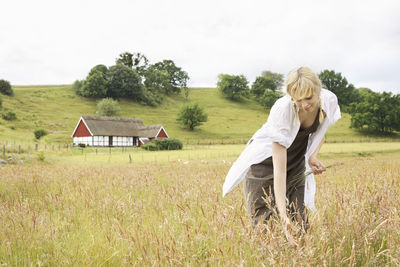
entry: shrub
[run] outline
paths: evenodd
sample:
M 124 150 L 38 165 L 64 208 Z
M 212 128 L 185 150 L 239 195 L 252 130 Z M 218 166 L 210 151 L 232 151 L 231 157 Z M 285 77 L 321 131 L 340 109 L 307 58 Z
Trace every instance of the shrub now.
M 3 93 L 1 94 L 12 96 L 14 94 L 10 83 L 8 81 L 4 80 L 0 80 L 0 93 Z
M 10 121 L 16 120 L 17 118 L 16 113 L 12 112 L 13 111 L 9 111 L 7 112 L 2 114 L 2 118 L 5 120 Z
M 150 142 L 146 144 L 141 146 L 142 149 L 150 151 L 154 151 L 159 150 L 157 146 L 154 142 Z
M 152 151 L 159 150 L 180 150 L 183 148 L 183 144 L 182 143 L 179 139 L 169 138 L 163 138 L 161 139 L 156 139 L 146 144 L 141 147 L 143 149 Z
M 116 116 L 119 114 L 120 108 L 118 103 L 119 102 L 111 98 L 103 98 L 97 105 L 97 111 L 100 116 Z
M 45 160 L 45 156 L 44 151 L 39 151 L 36 155 L 37 160 L 44 162 L 43 161 Z
M 2 98 L 0 96 L 0 110 L 2 106 Z
M 35 138 L 38 140 L 42 137 L 48 134 L 48 132 L 46 130 L 42 129 L 38 129 L 34 131 Z

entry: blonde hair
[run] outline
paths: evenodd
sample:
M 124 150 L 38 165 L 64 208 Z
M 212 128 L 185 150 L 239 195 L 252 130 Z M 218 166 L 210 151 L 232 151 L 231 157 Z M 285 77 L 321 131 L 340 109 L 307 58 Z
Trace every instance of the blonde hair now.
M 312 96 L 312 95 L 316 95 L 319 97 L 321 90 L 322 85 L 320 80 L 316 74 L 308 67 L 298 67 L 300 68 L 293 69 L 288 75 L 286 82 L 286 92 L 291 96 L 293 100 L 297 100 Z
M 298 67 L 300 68 L 293 69 L 288 75 L 286 82 L 286 90 L 287 94 L 291 96 L 293 102 L 295 101 L 316 95 L 320 98 L 321 89 L 322 85 L 319 78 L 310 68 L 306 67 Z M 319 118 L 320 124 L 324 117 L 322 110 L 321 103 L 320 101 L 320 111 Z M 295 117 L 294 124 L 298 120 L 297 113 L 295 105 L 293 105 L 295 112 Z

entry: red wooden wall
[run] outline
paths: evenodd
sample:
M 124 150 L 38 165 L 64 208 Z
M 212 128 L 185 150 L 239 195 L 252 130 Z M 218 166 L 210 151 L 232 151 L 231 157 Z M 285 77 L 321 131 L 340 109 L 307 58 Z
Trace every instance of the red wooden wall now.
M 77 128 L 77 129 L 74 134 L 73 137 L 84 137 L 91 136 L 91 135 L 85 124 L 84 124 L 82 120 L 81 120 Z

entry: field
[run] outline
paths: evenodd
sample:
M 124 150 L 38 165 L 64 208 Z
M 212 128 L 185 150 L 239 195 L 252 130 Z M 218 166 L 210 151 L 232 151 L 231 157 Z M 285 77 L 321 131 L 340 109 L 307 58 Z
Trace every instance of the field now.
M 298 240 L 300 245 L 292 246 L 285 239 L 277 224 L 265 234 L 256 234 L 250 225 L 244 204 L 241 186 L 222 199 L 222 183 L 231 163 L 244 146 L 238 145 L 193 147 L 181 152 L 160 152 L 144 154 L 143 159 L 129 164 L 127 160 L 128 152 L 113 152 L 110 161 L 104 150 L 96 156 L 94 151 L 87 151 L 86 160 L 82 151 L 76 150 L 64 155 L 46 151 L 44 162 L 36 160 L 34 154 L 31 162 L 23 165 L 11 165 L 0 168 L 0 240 L 0 263 L 4 265 L 37 265 L 80 266 L 85 265 L 108 266 L 134 265 L 139 266 L 217 266 L 324 265 L 379 266 L 400 264 L 400 237 L 398 233 L 400 202 L 400 143 L 367 143 L 363 144 L 326 144 L 320 154 L 326 165 L 334 165 L 317 178 L 316 212 L 311 215 L 309 232 Z M 190 159 L 183 153 L 192 153 Z M 155 154 L 157 161 L 151 159 Z
M 164 151 L 150 152 L 135 148 L 72 148 L 65 145 L 72 141 L 70 136 L 80 116 L 84 114 L 95 114 L 97 100 L 81 98 L 75 95 L 70 85 L 60 86 L 26 86 L 14 87 L 15 97 L 3 96 L 3 110 L 15 111 L 18 119 L 10 122 L 0 118 L 0 157 L 9 162 L 0 168 L 0 266 L 7 266 L 224 266 L 248 266 L 303 265 L 400 266 L 400 237 L 398 230 L 400 223 L 400 138 L 398 133 L 390 136 L 366 136 L 350 128 L 350 115 L 343 113 L 342 119 L 327 132 L 326 142 L 318 156 L 329 168 L 323 175 L 317 176 L 316 212 L 310 214 L 310 229 L 307 234 L 297 237 L 297 246 L 291 245 L 286 240 L 278 223 L 274 223 L 264 234 L 251 227 L 245 208 L 241 185 L 222 199 L 222 185 L 227 171 L 253 133 L 265 122 L 269 113 L 250 98 L 236 103 L 223 98 L 215 88 L 191 89 L 189 102 L 201 104 L 209 115 L 209 121 L 194 131 L 185 130 L 176 123 L 176 115 L 180 107 L 187 103 L 182 95 L 167 97 L 161 106 L 154 108 L 143 106 L 128 100 L 121 99 L 121 117 L 140 117 L 147 124 L 163 124 L 170 137 L 177 137 L 185 143 L 183 151 Z M 49 135 L 39 142 L 33 140 L 33 129 L 43 128 L 49 131 Z
M 239 144 L 244 144 L 252 135 L 266 120 L 268 116 L 268 111 L 262 108 L 256 101 L 249 99 L 235 102 L 224 98 L 216 88 L 192 88 L 190 92 L 189 101 L 185 101 L 184 95 L 174 95 L 166 97 L 162 105 L 155 107 L 143 106 L 130 100 L 120 99 L 121 117 L 137 117 L 142 119 L 145 125 L 156 124 L 162 124 L 170 137 L 178 138 L 186 144 L 232 143 Z M 35 129 L 42 128 L 48 131 L 49 135 L 44 138 L 43 142 L 47 144 L 67 144 L 72 142 L 71 135 L 81 115 L 96 115 L 96 104 L 99 99 L 89 99 L 78 96 L 74 93 L 71 85 L 58 85 L 54 86 L 14 86 L 15 97 L 3 96 L 3 110 L 10 110 L 16 113 L 17 121 L 6 121 L 0 117 L 0 141 L 32 143 L 34 138 L 33 133 Z M 349 128 L 350 116 L 343 112 L 341 120 L 328 131 L 326 138 L 328 142 L 400 141 L 400 135 L 384 136 L 367 136 Z M 208 115 L 208 121 L 193 131 L 186 130 L 176 122 L 177 113 L 181 107 L 188 103 L 197 103 L 204 108 Z

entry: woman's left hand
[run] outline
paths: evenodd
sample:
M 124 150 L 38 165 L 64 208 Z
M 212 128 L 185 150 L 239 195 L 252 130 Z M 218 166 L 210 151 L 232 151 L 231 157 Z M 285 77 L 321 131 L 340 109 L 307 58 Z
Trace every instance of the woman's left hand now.
M 323 163 L 316 159 L 316 157 L 313 157 L 311 156 L 308 161 L 308 163 L 314 175 L 315 174 L 320 174 L 327 170 L 326 169 Z

